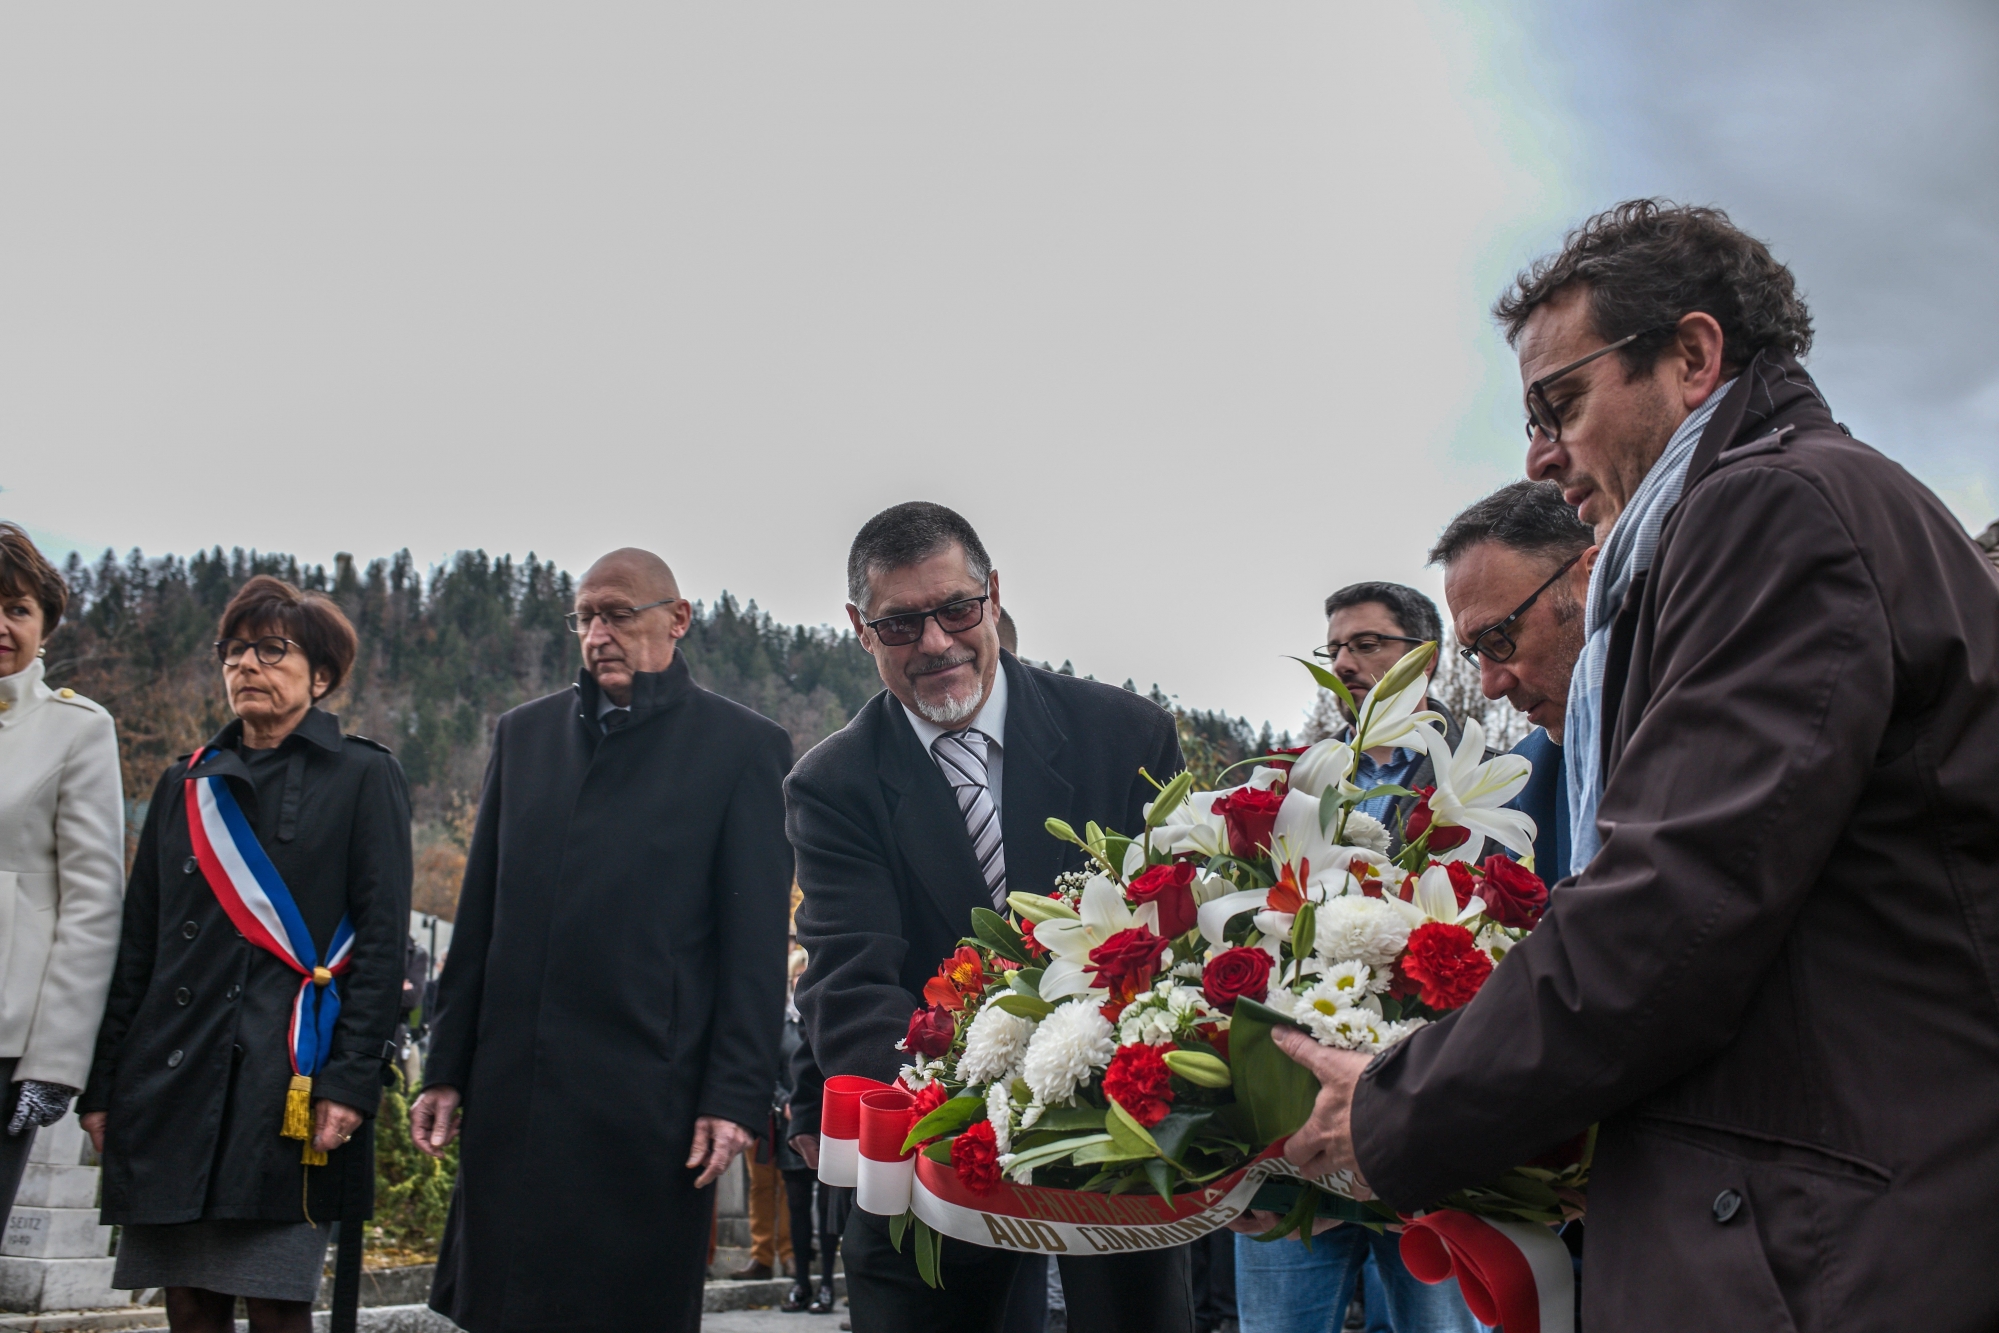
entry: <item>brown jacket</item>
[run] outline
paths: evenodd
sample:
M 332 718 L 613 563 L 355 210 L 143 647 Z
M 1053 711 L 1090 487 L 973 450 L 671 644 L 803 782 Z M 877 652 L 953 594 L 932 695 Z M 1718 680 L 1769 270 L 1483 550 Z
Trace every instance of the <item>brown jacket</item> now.
M 1607 681 L 1602 849 L 1470 1006 L 1375 1060 L 1356 1093 L 1353 1124 L 1363 1173 L 1388 1201 L 1409 1210 L 1533 1156 L 1597 1121 L 1602 1127 L 1590 1197 L 1584 1323 L 1602 1331 L 1999 1329 L 1999 953 L 1999 575 L 1935 497 L 1901 468 L 1846 435 L 1794 359 L 1763 353 L 1738 380 L 1705 432 L 1647 578 L 1633 588 L 1614 625 Z

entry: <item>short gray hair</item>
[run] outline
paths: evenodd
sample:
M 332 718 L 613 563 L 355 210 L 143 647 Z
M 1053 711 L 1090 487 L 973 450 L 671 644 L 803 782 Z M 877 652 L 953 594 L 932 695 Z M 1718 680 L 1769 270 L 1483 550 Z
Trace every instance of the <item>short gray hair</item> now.
M 1559 562 L 1574 559 L 1595 542 L 1594 532 L 1564 500 L 1560 485 L 1552 481 L 1522 481 L 1507 485 L 1469 506 L 1448 524 L 1429 552 L 1428 563 L 1449 566 L 1476 545 L 1490 540 L 1518 552 Z
M 975 530 L 961 515 L 943 505 L 911 500 L 877 513 L 861 529 L 851 546 L 847 566 L 848 598 L 864 614 L 870 610 L 870 576 L 875 572 L 906 567 L 923 561 L 956 544 L 963 549 L 970 574 L 984 584 L 989 580 L 992 563 Z

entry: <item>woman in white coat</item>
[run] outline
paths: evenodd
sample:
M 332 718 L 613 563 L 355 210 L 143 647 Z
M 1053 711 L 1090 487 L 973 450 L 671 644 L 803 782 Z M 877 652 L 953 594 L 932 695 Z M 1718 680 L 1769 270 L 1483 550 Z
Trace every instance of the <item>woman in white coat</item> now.
M 37 1128 L 59 1120 L 87 1078 L 119 941 L 124 867 L 123 795 L 114 723 L 105 709 L 69 689 L 46 686 L 41 646 L 60 621 L 67 602 L 66 584 L 19 527 L 0 522 L 0 1088 L 0 1219 L 10 1212 Z

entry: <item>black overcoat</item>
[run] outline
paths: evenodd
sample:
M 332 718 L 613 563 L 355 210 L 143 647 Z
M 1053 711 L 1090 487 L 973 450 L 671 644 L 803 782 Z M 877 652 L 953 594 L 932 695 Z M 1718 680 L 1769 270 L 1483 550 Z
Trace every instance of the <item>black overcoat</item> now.
M 1554 893 L 1541 926 L 1502 962 L 1472 1003 L 1378 1056 L 1353 1095 L 1353 1139 L 1366 1180 L 1393 1206 L 1414 1210 L 1601 1123 L 1589 1200 L 1584 1326 L 1640 1333 L 1717 1329 L 1985 1332 L 1999 1327 L 1991 1200 L 1999 1193 L 1999 576 L 1946 508 L 1902 468 L 1848 436 L 1795 358 L 1764 351 L 1744 371 L 1705 429 L 1649 571 L 1636 582 L 1613 623 L 1603 709 L 1607 785 L 1597 814 L 1602 850 Z
M 785 997 L 791 851 L 784 837 L 782 782 L 790 763 L 790 737 L 772 721 L 697 686 L 678 656 L 667 671 L 636 676 L 630 724 L 606 735 L 597 719 L 600 695 L 592 678 L 508 712 L 497 727 L 449 954 L 443 970 L 426 1081 L 460 1089 L 465 1107 L 461 1169 L 431 1305 L 472 1331 L 693 1327 L 697 1325 L 712 1203 L 685 1165 L 697 1116 L 719 1116 L 759 1132 L 767 1122 Z
M 280 747 L 286 774 L 275 803 L 262 803 L 237 752 L 242 723 L 232 721 L 208 745 L 221 752 L 200 770 L 229 778 L 229 788 L 290 891 L 323 955 L 344 910 L 356 931 L 352 968 L 339 980 L 342 1004 L 330 1057 L 314 1079 L 313 1095 L 352 1106 L 369 1119 L 324 1167 L 301 1167 L 302 1142 L 279 1136 L 292 1070 L 286 1039 L 299 975 L 237 932 L 193 859 L 184 798 L 185 756 L 166 770 L 151 799 L 126 892 L 120 948 L 91 1076 L 77 1109 L 108 1112 L 101 1218 L 115 1224 L 167 1224 L 205 1218 L 297 1222 L 365 1219 L 373 1202 L 373 1120 L 392 1061 L 412 873 L 409 796 L 402 768 L 384 746 L 341 734 L 336 716 L 313 708 Z
M 896 1050 L 927 981 L 970 929 L 970 910 L 992 904 L 954 795 L 897 701 L 884 691 L 864 706 L 850 724 L 803 757 L 787 785 L 790 825 L 803 897 L 797 916 L 798 936 L 811 961 L 795 992 L 808 1043 L 821 1071 L 894 1080 L 905 1057 Z M 1046 819 L 1063 818 L 1079 831 L 1088 820 L 1127 833 L 1139 829 L 1155 790 L 1139 769 L 1164 782 L 1183 767 L 1173 718 L 1131 691 L 1034 668 L 1002 653 L 1008 688 L 1001 821 L 1009 890 L 1047 894 L 1057 874 L 1084 865 L 1084 853 L 1046 833 Z

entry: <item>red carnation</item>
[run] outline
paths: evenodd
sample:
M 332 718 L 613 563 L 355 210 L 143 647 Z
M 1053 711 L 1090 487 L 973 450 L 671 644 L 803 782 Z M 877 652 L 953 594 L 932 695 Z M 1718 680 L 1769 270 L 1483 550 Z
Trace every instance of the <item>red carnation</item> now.
M 941 1007 L 933 1006 L 912 1013 L 904 1043 L 905 1050 L 931 1058 L 941 1058 L 949 1052 L 955 1036 L 955 1023 L 950 1013 Z
M 1472 868 L 1465 863 L 1453 861 L 1445 864 L 1460 910 L 1464 909 L 1472 897 L 1481 895 L 1482 889 Z
M 1235 1002 L 1242 997 L 1261 1002 L 1266 997 L 1273 961 L 1269 953 L 1260 948 L 1239 946 L 1228 949 L 1212 958 L 1205 966 L 1202 976 L 1203 994 L 1210 1004 L 1225 1012 L 1232 1012 Z
M 1284 799 L 1283 790 L 1242 787 L 1215 801 L 1211 810 L 1224 818 L 1232 852 L 1238 857 L 1253 858 L 1263 853 L 1269 846 L 1275 819 Z
M 967 998 L 978 995 L 984 989 L 984 961 L 980 951 L 969 946 L 961 946 L 939 966 L 938 974 L 925 983 L 924 997 L 929 1003 L 955 1013 L 964 1007 Z
M 940 1081 L 933 1079 L 928 1085 L 914 1095 L 911 1125 L 918 1122 L 949 1100 L 949 1094 Z
M 1501 925 L 1519 929 L 1533 929 L 1548 905 L 1547 885 L 1536 873 L 1506 857 L 1496 855 L 1488 858 L 1484 865 L 1484 885 L 1482 894 L 1486 902 L 1486 914 Z
M 995 1131 L 991 1121 L 980 1120 L 967 1128 L 952 1140 L 951 1163 L 960 1181 L 975 1194 L 986 1195 L 999 1183 L 1001 1177 Z
M 1448 1010 L 1461 1007 L 1473 998 L 1492 971 L 1493 962 L 1485 952 L 1477 948 L 1472 932 L 1461 925 L 1433 921 L 1423 924 L 1411 932 L 1401 966 L 1407 977 L 1419 986 L 1421 1001 L 1433 1009 Z
M 1159 971 L 1159 959 L 1169 946 L 1167 939 L 1143 927 L 1136 927 L 1118 932 L 1090 951 L 1088 958 L 1099 985 L 1108 989 L 1114 1002 L 1128 1003 L 1149 988 Z
M 1159 934 L 1171 940 L 1194 929 L 1197 923 L 1197 907 L 1191 890 L 1197 872 L 1194 864 L 1181 862 L 1150 867 L 1131 881 L 1127 888 L 1127 896 L 1141 905 L 1148 902 L 1158 903 Z
M 1171 1084 L 1171 1073 L 1163 1059 L 1164 1053 L 1178 1048 L 1170 1043 L 1159 1047 L 1136 1043 L 1119 1047 L 1104 1076 L 1103 1089 L 1106 1097 L 1122 1106 L 1139 1124 L 1149 1128 L 1159 1123 L 1170 1111 L 1174 1096 Z
M 1426 850 L 1433 854 L 1453 849 L 1468 841 L 1472 831 L 1460 826 L 1432 826 L 1433 816 L 1429 802 L 1435 791 L 1434 786 L 1415 789 L 1421 798 L 1409 816 L 1405 826 L 1405 842 L 1414 844 L 1426 831 L 1431 834 Z

